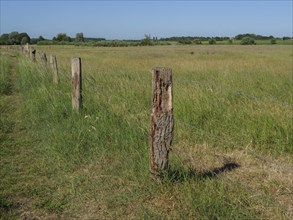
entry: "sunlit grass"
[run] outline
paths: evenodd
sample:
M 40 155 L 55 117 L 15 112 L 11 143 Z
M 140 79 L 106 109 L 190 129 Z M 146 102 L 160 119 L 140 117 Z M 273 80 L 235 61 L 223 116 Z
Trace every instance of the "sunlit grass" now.
M 191 141 L 209 142 L 213 145 L 230 146 L 244 146 L 252 141 L 257 149 L 265 149 L 271 153 L 292 153 L 292 110 L 292 53 L 290 46 L 208 46 L 149 47 L 119 48 L 83 48 L 75 47 L 60 49 L 56 47 L 46 48 L 48 52 L 57 55 L 59 63 L 65 74 L 70 75 L 70 57 L 78 56 L 82 58 L 84 76 L 85 80 L 84 87 L 84 98 L 86 107 L 94 102 L 103 102 L 116 112 L 128 120 L 136 120 L 139 126 L 148 129 L 151 78 L 150 73 L 151 68 L 157 66 L 167 66 L 172 68 L 174 77 L 174 110 L 179 128 L 176 134 L 192 132 Z M 192 126 L 182 126 L 181 122 Z M 180 137 L 175 139 L 179 141 Z
M 37 51 L 42 50 L 57 56 L 60 72 L 60 84 L 53 85 L 50 69 L 44 69 L 40 64 L 33 64 L 23 56 L 18 57 L 15 86 L 22 101 L 17 104 L 22 114 L 5 111 L 6 115 L 17 115 L 9 120 L 24 128 L 21 132 L 12 128 L 1 137 L 8 138 L 16 133 L 16 137 L 4 142 L 1 159 L 1 179 L 5 179 L 1 184 L 1 205 L 9 210 L 22 209 L 22 218 L 26 214 L 30 217 L 92 219 L 90 218 L 127 219 L 136 218 L 205 219 L 237 219 L 286 218 L 286 214 L 274 206 L 268 205 L 264 199 L 255 198 L 244 186 L 227 182 L 229 171 L 214 177 L 203 173 L 226 164 L 222 159 L 227 152 L 237 152 L 247 148 L 275 158 L 289 157 L 288 163 L 292 160 L 292 46 L 174 46 L 119 48 L 49 47 L 37 47 Z M 174 150 L 171 154 L 171 170 L 162 184 L 156 184 L 149 179 L 148 158 L 148 146 L 151 100 L 151 68 L 156 66 L 167 66 L 173 69 L 175 129 Z M 71 57 L 81 57 L 83 70 L 83 94 L 84 106 L 79 115 L 71 111 L 71 82 L 70 61 Z M 28 199 L 29 209 L 25 211 L 21 202 L 20 208 L 14 207 L 15 203 L 23 200 Z M 273 179 L 265 189 L 257 188 L 264 197 L 277 179 Z M 240 164 L 239 170 L 246 170 L 245 161 L 233 161 Z M 1 101 L 1 108 L 9 107 L 9 102 Z M 9 69 L 7 63 L 1 61 L 1 68 Z M 247 174 L 241 174 L 244 181 Z M 8 98 L 2 94 L 3 100 Z M 187 148 L 190 153 L 184 153 Z M 261 165 L 256 162 L 256 167 Z

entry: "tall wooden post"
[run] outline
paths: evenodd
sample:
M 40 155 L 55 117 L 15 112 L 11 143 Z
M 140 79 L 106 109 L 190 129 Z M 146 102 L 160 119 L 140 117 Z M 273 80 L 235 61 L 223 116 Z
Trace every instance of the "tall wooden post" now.
M 162 177 L 164 171 L 168 170 L 169 166 L 169 153 L 172 146 L 174 126 L 174 122 L 172 100 L 172 70 L 169 68 L 159 67 L 152 70 L 152 107 L 151 118 L 150 141 L 150 167 L 151 177 L 156 180 L 160 181 Z
M 56 84 L 58 84 L 59 79 L 58 78 L 58 72 L 57 61 L 56 56 L 52 55 L 50 57 L 50 63 L 53 75 L 53 82 Z
M 82 105 L 82 76 L 81 59 L 79 58 L 72 58 L 71 62 L 72 76 L 72 106 L 73 110 L 78 111 L 81 109 Z
M 45 52 L 41 52 L 41 55 L 40 53 L 41 56 L 40 55 L 41 60 L 42 63 L 45 67 L 47 64 L 47 57 Z

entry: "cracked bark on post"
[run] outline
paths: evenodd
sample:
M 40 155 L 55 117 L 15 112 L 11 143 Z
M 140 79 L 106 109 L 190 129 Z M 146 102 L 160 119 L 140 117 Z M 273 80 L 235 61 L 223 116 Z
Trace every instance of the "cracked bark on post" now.
M 56 84 L 58 84 L 59 79 L 58 78 L 58 72 L 57 61 L 56 56 L 52 55 L 50 57 L 50 63 L 53 74 L 53 82 Z
M 151 118 L 150 141 L 150 167 L 151 177 L 156 180 L 160 181 L 162 177 L 164 171 L 168 170 L 169 166 L 169 162 L 168 157 L 172 146 L 174 126 L 173 110 L 172 101 L 172 71 L 170 68 L 159 67 L 152 69 L 152 107 Z
M 78 111 L 81 109 L 82 105 L 82 74 L 81 63 L 81 59 L 79 58 L 72 58 L 71 62 L 72 76 L 72 106 L 73 110 Z

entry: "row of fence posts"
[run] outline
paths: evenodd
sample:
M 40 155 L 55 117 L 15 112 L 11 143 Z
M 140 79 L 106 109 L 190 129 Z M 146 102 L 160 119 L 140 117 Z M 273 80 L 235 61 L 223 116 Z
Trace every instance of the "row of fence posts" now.
M 52 55 L 50 55 L 50 65 L 52 70 L 53 76 L 53 82 L 56 84 L 58 84 L 59 78 L 58 73 L 58 69 L 56 56 Z M 30 44 L 26 44 L 23 48 L 22 46 L 21 49 L 19 51 L 23 52 L 27 57 L 31 59 L 32 62 L 36 62 L 36 49 L 33 48 L 28 45 Z M 42 51 L 41 53 L 40 51 L 40 60 L 42 64 L 42 65 L 47 66 L 47 64 L 48 62 L 46 53 Z
M 169 169 L 169 155 L 172 145 L 174 129 L 174 122 L 172 98 L 172 89 L 173 85 L 172 78 L 172 71 L 170 68 L 160 67 L 152 68 L 152 107 L 150 119 L 151 123 L 150 130 L 150 173 L 152 178 L 157 181 L 161 181 L 164 175 Z M 78 112 L 82 107 L 82 71 L 81 58 L 72 58 L 71 61 L 72 85 L 72 107 L 73 111 Z M 18 51 L 22 51 L 32 62 L 36 62 L 36 50 L 26 44 L 24 47 L 18 48 Z M 56 56 L 52 55 L 50 57 L 50 64 L 53 74 L 53 82 L 58 84 L 58 69 Z M 40 52 L 40 59 L 42 65 L 47 65 L 47 57 L 45 52 Z

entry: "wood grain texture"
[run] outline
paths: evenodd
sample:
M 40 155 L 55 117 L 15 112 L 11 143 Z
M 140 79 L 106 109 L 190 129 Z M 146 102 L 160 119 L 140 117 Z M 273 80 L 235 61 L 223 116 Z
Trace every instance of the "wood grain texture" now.
M 53 78 L 53 82 L 56 84 L 58 84 L 59 80 L 58 71 L 57 61 L 56 56 L 52 55 L 50 57 L 50 65 L 52 70 Z
M 76 111 L 79 111 L 82 107 L 82 76 L 81 59 L 79 58 L 72 58 L 71 62 L 72 74 L 72 109 Z
M 169 153 L 171 149 L 172 145 L 174 129 L 174 122 L 172 100 L 172 71 L 170 68 L 159 67 L 152 69 L 152 109 L 151 118 L 150 141 L 150 167 L 151 177 L 159 181 L 162 177 L 163 172 L 169 168 Z

